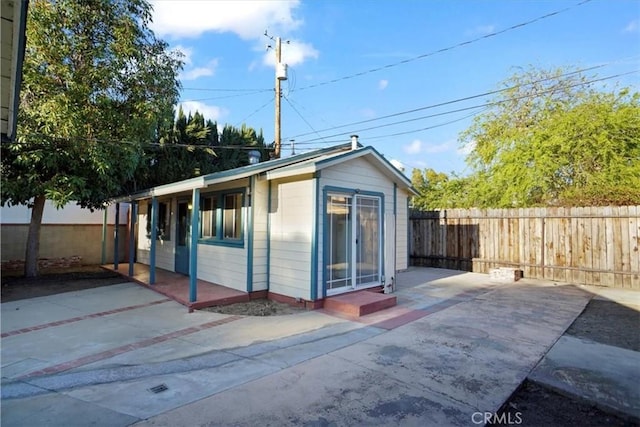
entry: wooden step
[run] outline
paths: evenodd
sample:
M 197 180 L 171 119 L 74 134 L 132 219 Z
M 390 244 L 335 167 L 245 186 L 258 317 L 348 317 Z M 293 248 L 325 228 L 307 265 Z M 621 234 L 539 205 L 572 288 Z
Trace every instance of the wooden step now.
M 329 297 L 324 300 L 324 308 L 325 310 L 353 317 L 359 317 L 386 309 L 396 305 L 396 296 L 392 295 L 373 292 L 366 290 L 362 290 Z

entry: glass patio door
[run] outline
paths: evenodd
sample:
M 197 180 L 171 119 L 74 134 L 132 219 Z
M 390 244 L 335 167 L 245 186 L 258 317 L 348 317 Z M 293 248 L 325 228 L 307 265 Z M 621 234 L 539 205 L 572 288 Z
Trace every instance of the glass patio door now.
M 380 198 L 372 196 L 348 195 L 337 194 L 327 196 L 326 209 L 328 228 L 326 247 L 328 251 L 327 276 L 327 293 L 331 294 L 380 284 L 381 260 L 381 213 Z

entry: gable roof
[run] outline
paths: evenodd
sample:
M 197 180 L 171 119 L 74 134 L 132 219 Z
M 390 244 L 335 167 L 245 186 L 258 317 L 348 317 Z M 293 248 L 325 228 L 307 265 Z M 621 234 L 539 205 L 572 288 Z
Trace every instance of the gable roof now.
M 313 173 L 329 166 L 362 156 L 369 156 L 375 160 L 386 175 L 395 182 L 415 193 L 411 186 L 411 182 L 372 147 L 360 148 L 352 151 L 351 144 L 348 143 L 300 154 L 285 158 L 276 159 L 232 169 L 213 173 L 181 181 L 154 187 L 140 192 L 115 198 L 111 202 L 125 202 L 172 194 L 213 185 L 257 175 L 265 175 L 267 179 L 272 179 L 309 173 Z
M 399 170 L 393 165 L 373 147 L 369 146 L 363 148 L 330 154 L 320 159 L 315 159 L 268 171 L 265 174 L 268 180 L 309 173 L 314 173 L 326 168 L 332 166 L 357 158 L 365 158 L 377 167 L 392 181 L 413 193 L 417 194 L 416 190 L 412 187 L 411 181 Z

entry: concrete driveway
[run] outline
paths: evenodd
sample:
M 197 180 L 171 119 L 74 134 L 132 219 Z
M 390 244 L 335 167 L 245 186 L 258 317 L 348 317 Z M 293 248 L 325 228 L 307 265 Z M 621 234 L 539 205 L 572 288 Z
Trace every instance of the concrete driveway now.
M 398 276 L 398 307 L 357 319 L 342 318 L 320 311 L 273 317 L 243 317 L 204 312 L 188 313 L 184 307 L 138 285 L 130 283 L 2 304 L 2 426 L 44 425 L 51 426 L 204 425 L 476 425 L 477 412 L 496 412 L 584 308 L 594 293 L 588 288 L 526 280 L 504 286 L 490 283 L 487 275 L 435 269 L 413 268 Z

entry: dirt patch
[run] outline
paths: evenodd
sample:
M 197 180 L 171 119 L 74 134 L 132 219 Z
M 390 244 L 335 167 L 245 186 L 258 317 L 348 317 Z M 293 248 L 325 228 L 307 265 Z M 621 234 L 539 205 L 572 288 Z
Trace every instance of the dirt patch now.
M 257 299 L 247 302 L 221 306 L 215 306 L 202 309 L 202 311 L 216 312 L 217 313 L 232 315 L 259 316 L 271 316 L 286 315 L 298 313 L 305 311 L 303 308 L 294 307 L 287 304 L 265 299 Z
M 1 291 L 0 298 L 2 303 L 62 293 L 118 284 L 127 282 L 126 279 L 114 272 L 108 271 L 96 266 L 82 266 L 63 269 L 48 269 L 42 270 L 40 276 L 35 278 L 27 278 L 3 273 L 1 279 Z
M 640 306 L 635 309 L 624 306 L 608 300 L 592 299 L 583 312 L 574 322 L 566 332 L 566 334 L 580 338 L 584 338 L 601 343 L 640 352 Z
M 640 420 L 627 417 L 622 417 L 606 412 L 591 404 L 558 393 L 526 379 L 519 389 L 511 396 L 497 416 L 498 423 L 488 425 L 496 426 L 517 424 L 524 426 L 582 426 L 589 427 L 612 426 L 640 426 Z M 640 352 L 640 333 L 638 327 L 640 323 L 640 313 L 633 309 L 608 300 L 592 299 L 574 322 L 564 334 Z
M 545 388 L 526 380 L 505 406 L 503 411 L 495 418 L 502 422 L 486 424 L 490 426 L 519 425 L 525 427 L 530 426 L 534 427 L 543 426 L 566 426 L 599 427 L 605 426 L 618 427 L 629 427 L 639 425 L 636 421 L 607 413 L 592 405 L 578 401 Z

